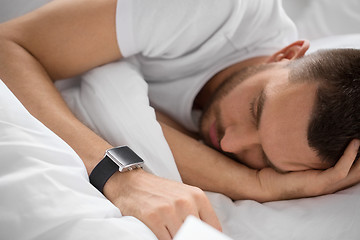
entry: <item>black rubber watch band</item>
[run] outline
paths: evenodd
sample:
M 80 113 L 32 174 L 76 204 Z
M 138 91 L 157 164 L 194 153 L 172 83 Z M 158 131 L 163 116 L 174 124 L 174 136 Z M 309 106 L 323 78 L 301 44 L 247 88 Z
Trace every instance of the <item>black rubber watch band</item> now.
M 91 173 L 89 177 L 90 183 L 95 187 L 102 193 L 103 193 L 103 188 L 108 179 L 116 172 L 119 171 L 119 166 L 115 163 L 106 155 L 96 166 Z

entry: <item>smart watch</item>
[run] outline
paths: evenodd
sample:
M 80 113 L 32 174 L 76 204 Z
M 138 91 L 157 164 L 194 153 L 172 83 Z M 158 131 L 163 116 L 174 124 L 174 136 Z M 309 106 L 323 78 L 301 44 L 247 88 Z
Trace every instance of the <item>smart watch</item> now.
M 96 166 L 91 173 L 89 177 L 91 184 L 95 187 L 103 194 L 103 188 L 108 179 L 117 171 L 124 172 L 132 170 L 137 168 L 141 168 L 144 163 L 143 159 L 141 158 L 133 151 L 127 146 L 121 146 L 106 150 L 105 156 Z

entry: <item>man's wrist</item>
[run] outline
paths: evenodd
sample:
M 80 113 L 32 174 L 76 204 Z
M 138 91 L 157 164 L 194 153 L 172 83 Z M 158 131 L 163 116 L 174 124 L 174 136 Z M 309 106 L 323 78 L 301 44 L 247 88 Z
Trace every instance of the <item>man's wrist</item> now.
M 302 187 L 296 184 L 296 175 L 300 172 L 294 173 L 296 172 L 290 173 L 277 173 L 274 169 L 270 168 L 265 168 L 257 171 L 257 179 L 259 186 L 259 192 L 258 190 L 259 195 L 257 201 L 264 202 L 280 200 L 297 198 L 302 191 L 303 193 Z
M 119 146 L 106 150 L 105 154 L 103 158 L 95 167 L 92 171 L 89 177 L 90 183 L 102 193 L 103 193 L 103 188 L 105 184 L 112 175 L 117 172 L 123 172 L 130 171 L 134 169 L 141 168 L 144 163 L 143 159 L 139 156 L 127 146 Z
M 143 169 L 135 169 L 135 170 L 124 172 L 123 173 L 118 171 L 113 174 L 108 180 L 105 184 L 103 189 L 103 193 L 105 197 L 112 201 L 116 199 L 122 195 L 123 196 L 127 194 L 126 191 L 129 190 L 129 186 L 137 184 L 136 183 L 138 178 L 142 176 L 145 172 Z
M 112 175 L 118 171 L 119 171 L 119 169 L 116 163 L 111 160 L 106 154 L 105 156 L 95 167 L 92 171 L 89 176 L 90 183 L 97 189 L 102 193 L 103 193 L 103 188 L 105 184 Z

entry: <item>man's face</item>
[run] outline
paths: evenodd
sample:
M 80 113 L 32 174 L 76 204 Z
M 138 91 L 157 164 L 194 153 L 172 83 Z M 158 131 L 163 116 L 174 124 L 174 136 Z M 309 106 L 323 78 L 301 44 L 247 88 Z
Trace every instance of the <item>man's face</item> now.
M 313 83 L 290 83 L 288 79 L 288 69 L 280 66 L 284 63 L 274 63 L 267 66 L 254 67 L 249 71 L 243 71 L 221 86 L 205 110 L 200 123 L 200 130 L 205 142 L 209 145 L 225 153 L 250 167 L 257 169 L 271 167 L 280 172 L 297 171 L 312 169 L 324 169 L 330 166 L 320 160 L 315 151 L 309 147 L 307 139 L 307 129 L 315 99 L 317 85 Z

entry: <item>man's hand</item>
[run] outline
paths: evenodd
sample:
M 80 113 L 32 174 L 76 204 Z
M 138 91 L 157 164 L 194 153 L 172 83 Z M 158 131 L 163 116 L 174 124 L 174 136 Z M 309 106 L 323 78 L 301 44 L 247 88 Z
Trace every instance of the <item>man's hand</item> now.
M 285 199 L 290 199 L 316 196 L 333 193 L 356 184 L 360 182 L 360 165 L 359 160 L 355 162 L 359 147 L 359 140 L 353 140 L 346 149 L 344 153 L 335 166 L 326 170 L 310 170 L 299 172 L 293 172 L 282 174 L 277 172 L 270 168 L 267 168 L 259 170 L 257 175 L 260 186 L 263 191 L 262 196 L 260 196 L 258 200 L 262 202 Z
M 168 239 L 172 239 L 188 215 L 192 215 L 201 219 L 217 229 L 221 231 L 221 225 L 211 205 L 204 192 L 198 188 L 165 179 L 149 174 L 142 170 L 135 170 L 125 173 L 115 173 L 106 184 L 104 188 L 104 195 L 115 205 L 121 209 L 122 214 L 136 217 L 149 227 L 159 239 L 163 240 Z

